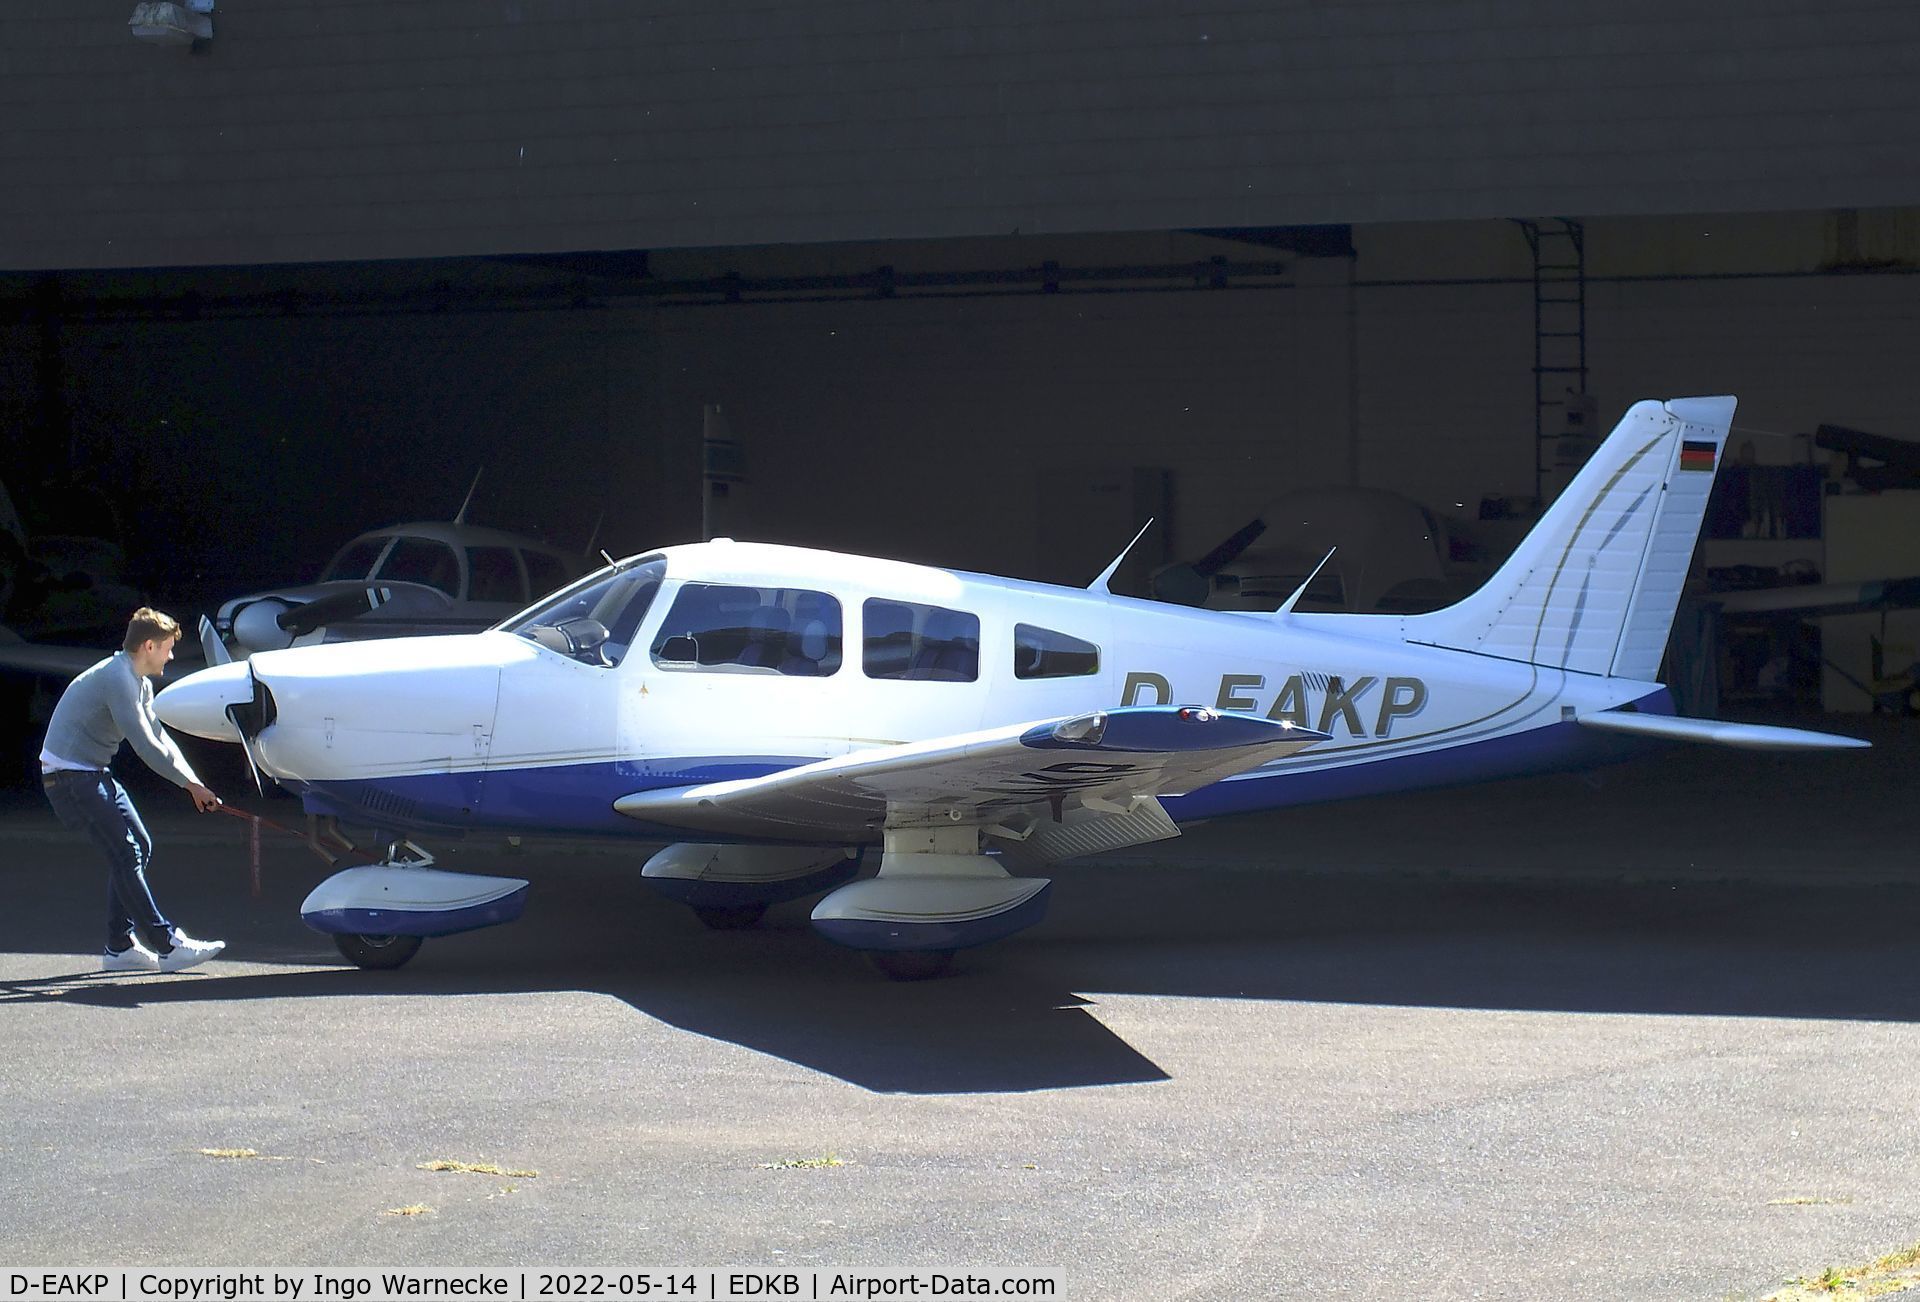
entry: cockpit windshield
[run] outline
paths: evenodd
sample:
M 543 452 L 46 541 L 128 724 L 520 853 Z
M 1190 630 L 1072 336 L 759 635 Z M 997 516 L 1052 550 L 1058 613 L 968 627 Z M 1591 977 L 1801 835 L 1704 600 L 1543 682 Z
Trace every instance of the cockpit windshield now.
M 504 631 L 515 633 L 561 654 L 591 665 L 608 667 L 620 664 L 661 586 L 666 572 L 666 560 L 657 556 L 600 570 L 499 626 Z
M 392 535 L 380 534 L 356 539 L 345 547 L 331 562 L 321 577 L 322 582 L 342 580 L 354 581 L 363 580 L 370 576 L 375 563 L 392 540 Z

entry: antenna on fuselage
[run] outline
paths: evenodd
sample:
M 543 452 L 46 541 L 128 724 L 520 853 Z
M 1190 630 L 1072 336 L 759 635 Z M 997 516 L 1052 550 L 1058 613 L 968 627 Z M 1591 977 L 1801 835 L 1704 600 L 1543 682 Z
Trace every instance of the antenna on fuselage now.
M 1152 526 L 1154 520 L 1151 516 L 1134 537 L 1113 560 L 1088 586 L 1088 590 L 1111 593 L 1108 583 L 1132 549 Z
M 604 550 L 597 547 L 601 531 L 604 523 L 606 511 L 603 509 L 597 518 L 586 544 L 583 548 L 582 555 L 589 558 L 598 550 L 604 554 Z
M 1324 558 L 1274 613 L 1272 618 L 1277 621 L 1287 619 L 1313 580 L 1331 559 L 1338 547 L 1329 550 Z
M 467 494 L 458 512 L 454 518 L 453 523 L 458 524 L 463 524 L 465 515 L 482 476 L 484 472 L 484 465 L 477 472 L 470 486 Z

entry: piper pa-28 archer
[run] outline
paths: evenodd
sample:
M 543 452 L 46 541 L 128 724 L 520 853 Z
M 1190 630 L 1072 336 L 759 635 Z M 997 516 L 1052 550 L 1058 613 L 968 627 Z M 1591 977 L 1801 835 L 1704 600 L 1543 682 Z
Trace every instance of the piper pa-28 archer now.
M 673 841 L 644 866 L 645 879 L 716 926 L 750 926 L 769 905 L 827 890 L 811 917 L 827 939 L 868 952 L 890 976 L 931 976 L 959 949 L 1001 939 L 1041 919 L 1049 881 L 1026 873 L 1064 859 L 1174 837 L 1185 820 L 1603 762 L 1636 740 L 1687 740 L 1761 749 L 1831 749 L 1865 744 L 1825 733 L 1674 717 L 1656 674 L 1736 404 L 1721 397 L 1639 402 L 1485 587 L 1446 609 L 1405 616 L 1297 612 L 1297 592 L 1273 612 L 1201 611 L 1111 594 L 1113 566 L 1082 590 L 798 548 L 715 540 L 622 559 L 481 634 L 273 650 L 192 675 L 160 693 L 156 709 L 171 727 L 245 745 L 251 762 L 303 798 L 307 811 L 394 833 L 385 862 L 335 873 L 312 892 L 301 912 L 361 966 L 397 966 L 427 938 L 517 917 L 527 882 L 442 872 L 409 837 L 474 830 Z M 863 850 L 878 846 L 877 874 L 854 881 Z

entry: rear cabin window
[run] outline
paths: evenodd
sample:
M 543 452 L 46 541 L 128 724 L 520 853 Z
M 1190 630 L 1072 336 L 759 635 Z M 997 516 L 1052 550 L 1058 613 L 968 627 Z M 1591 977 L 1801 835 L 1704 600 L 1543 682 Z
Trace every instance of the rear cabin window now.
M 459 596 L 459 571 L 458 562 L 452 548 L 443 543 L 425 538 L 401 537 L 396 539 L 375 577 L 395 582 L 410 582 L 432 587 L 455 599 Z
M 536 597 L 555 590 L 565 585 L 569 577 L 567 569 L 558 559 L 544 553 L 524 550 L 520 553 L 525 567 L 531 593 Z
M 920 681 L 974 681 L 978 679 L 979 620 L 973 614 L 939 607 L 871 598 L 864 605 L 863 670 L 869 678 Z
M 826 593 L 808 590 L 697 583 L 682 585 L 651 646 L 654 664 L 666 669 L 753 672 L 801 677 L 822 677 L 838 671 L 842 660 L 842 615 L 839 601 Z
M 1067 634 L 1032 625 L 1015 624 L 1014 672 L 1017 679 L 1040 679 L 1086 676 L 1096 674 L 1099 668 L 1099 648 L 1093 644 Z
M 469 599 L 478 602 L 524 602 L 526 598 L 513 548 L 492 546 L 475 546 L 466 548 L 470 576 Z

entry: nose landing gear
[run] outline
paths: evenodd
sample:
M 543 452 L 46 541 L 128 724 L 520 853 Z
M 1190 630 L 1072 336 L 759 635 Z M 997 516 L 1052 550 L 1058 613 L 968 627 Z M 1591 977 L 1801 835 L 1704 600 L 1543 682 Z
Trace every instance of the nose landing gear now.
M 369 970 L 389 970 L 401 967 L 416 955 L 424 942 L 423 937 L 415 936 L 336 933 L 331 937 L 338 951 L 357 967 Z
M 446 872 L 433 867 L 433 856 L 409 840 L 392 843 L 381 863 L 347 869 L 326 879 L 310 893 L 300 910 L 304 923 L 332 937 L 343 956 L 362 969 L 389 970 L 402 966 L 416 954 L 425 938 L 454 934 L 513 921 L 521 915 L 529 885 L 526 880 Z

